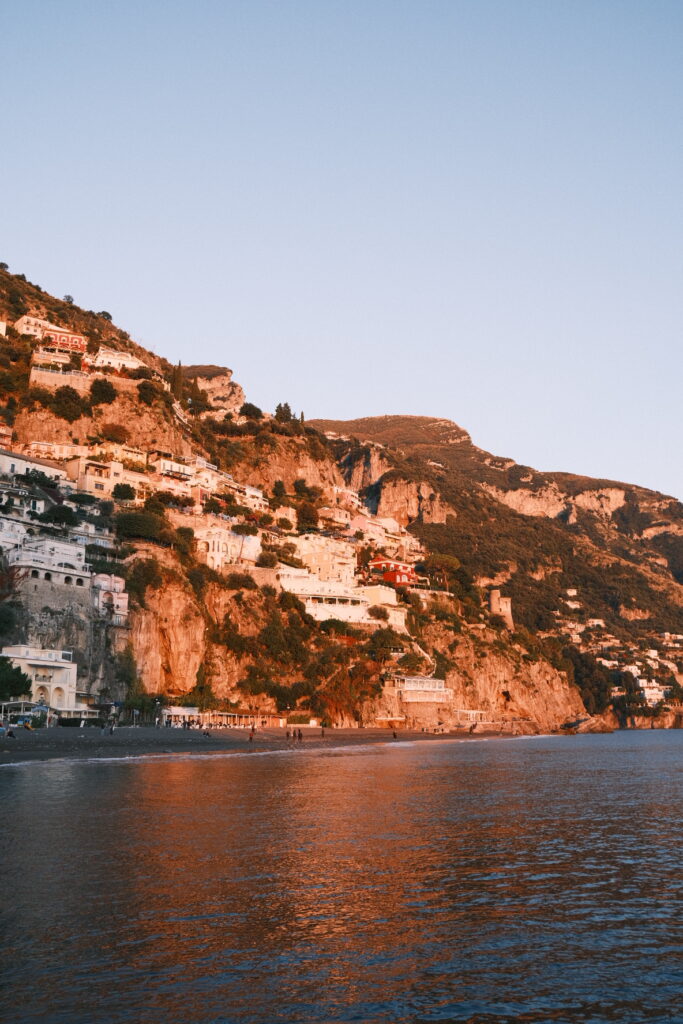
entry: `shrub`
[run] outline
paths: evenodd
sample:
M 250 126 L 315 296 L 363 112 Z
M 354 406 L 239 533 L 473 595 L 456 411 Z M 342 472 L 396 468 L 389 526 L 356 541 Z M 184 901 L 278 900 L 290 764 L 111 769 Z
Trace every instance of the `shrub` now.
M 65 386 L 57 389 L 49 402 L 49 407 L 56 416 L 64 419 L 69 422 L 73 422 L 85 414 L 89 409 L 89 405 L 79 394 L 75 389 L 69 386 Z
M 163 580 L 157 560 L 153 558 L 136 560 L 127 572 L 126 590 L 137 602 L 141 607 L 145 607 L 145 593 L 148 588 L 156 589 L 162 585 Z
M 9 658 L 0 655 L 0 700 L 7 701 L 31 692 L 31 679 L 17 667 L 14 666 Z
M 303 501 L 299 506 L 297 510 L 297 530 L 302 533 L 317 529 L 318 525 L 318 514 L 314 505 L 307 501 Z
M 142 380 L 138 385 L 137 390 L 140 401 L 147 405 L 152 405 L 157 394 L 157 390 L 153 382 L 146 380 Z
M 114 423 L 107 423 L 100 426 L 100 435 L 103 440 L 122 444 L 126 444 L 129 439 L 129 432 L 124 426 Z
M 90 399 L 91 405 L 111 404 L 117 398 L 117 392 L 112 383 L 108 380 L 100 378 L 96 378 L 92 383 L 90 389 Z
M 291 531 L 293 528 L 293 524 L 288 518 L 284 517 L 277 518 L 276 524 L 279 528 L 285 531 Z
M 166 532 L 166 523 L 163 518 L 149 511 L 132 511 L 118 514 L 116 518 L 116 532 L 119 537 L 126 537 L 153 540 L 161 540 Z
M 68 506 L 62 505 L 55 505 L 39 516 L 40 522 L 50 523 L 63 526 L 74 526 L 78 524 L 79 518 L 76 512 Z
M 252 590 L 257 589 L 257 584 L 249 574 L 236 572 L 229 573 L 224 581 L 227 588 L 235 590 L 244 589 Z
M 131 485 L 124 483 L 118 483 L 114 486 L 112 494 L 114 499 L 125 501 L 134 499 L 136 495 L 135 489 Z
M 277 556 L 274 552 L 268 551 L 262 551 L 258 558 L 256 564 L 258 567 L 275 568 L 279 562 Z
M 263 413 L 261 409 L 252 403 L 246 401 L 239 410 L 241 415 L 250 419 L 259 420 L 263 418 Z
M 388 613 L 386 609 L 380 606 L 374 605 L 368 609 L 368 613 L 371 618 L 378 620 L 388 621 Z

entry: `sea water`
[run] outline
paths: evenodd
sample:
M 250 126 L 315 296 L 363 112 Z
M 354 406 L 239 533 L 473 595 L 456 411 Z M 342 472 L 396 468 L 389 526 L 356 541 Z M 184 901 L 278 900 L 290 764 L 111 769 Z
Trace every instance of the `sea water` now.
M 179 1024 L 301 1022 L 515 1022 L 521 1024 L 683 1021 L 683 732 L 646 731 L 596 736 L 381 745 L 331 750 L 112 761 L 30 763 L 0 770 L 0 922 L 2 927 L 0 1020 L 20 1024 Z

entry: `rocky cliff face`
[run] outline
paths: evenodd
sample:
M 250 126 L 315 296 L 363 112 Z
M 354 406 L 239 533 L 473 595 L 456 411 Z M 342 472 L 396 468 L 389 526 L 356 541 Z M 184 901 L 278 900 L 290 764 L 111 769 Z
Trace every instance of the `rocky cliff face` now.
M 214 416 L 219 413 L 228 413 L 232 415 L 238 414 L 245 401 L 244 391 L 241 386 L 232 380 L 232 372 L 226 369 L 223 373 L 210 378 L 199 376 L 195 379 L 198 386 L 205 394 L 211 409 L 202 414 L 203 418 Z
M 76 443 L 86 443 L 88 438 L 100 436 L 101 429 L 106 425 L 115 425 L 126 430 L 130 443 L 145 450 L 160 447 L 180 455 L 191 455 L 192 447 L 182 427 L 166 408 L 143 405 L 134 394 L 122 393 L 110 404 L 94 406 L 91 416 L 83 416 L 73 422 L 58 417 L 50 410 L 38 405 L 20 410 L 13 425 L 18 442 L 45 441 L 61 444 Z
M 455 515 L 454 511 L 429 484 L 423 481 L 415 482 L 393 476 L 382 478 L 364 492 L 367 506 L 379 517 L 392 517 L 404 527 L 418 520 L 425 523 L 445 523 L 449 515 Z

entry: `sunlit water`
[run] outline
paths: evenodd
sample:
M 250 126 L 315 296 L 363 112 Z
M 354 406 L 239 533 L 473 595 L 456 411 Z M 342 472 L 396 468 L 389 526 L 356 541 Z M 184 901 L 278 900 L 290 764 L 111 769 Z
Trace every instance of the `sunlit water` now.
M 256 1022 L 606 1022 L 683 1021 L 683 825 L 683 732 L 648 732 L 598 736 L 461 743 L 392 744 L 346 750 L 113 762 L 32 764 L 1 769 L 0 908 L 2 931 L 0 1021 L 70 1024 Z

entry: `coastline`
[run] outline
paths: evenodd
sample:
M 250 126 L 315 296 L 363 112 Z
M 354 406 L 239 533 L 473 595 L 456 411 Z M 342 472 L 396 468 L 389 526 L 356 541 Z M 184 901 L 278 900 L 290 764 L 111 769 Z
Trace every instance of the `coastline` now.
M 390 730 L 379 728 L 326 728 L 324 738 L 320 728 L 302 727 L 303 738 L 301 742 L 288 741 L 282 728 L 258 729 L 250 743 L 248 730 L 213 730 L 207 738 L 199 730 L 163 729 L 130 726 L 117 728 L 112 736 L 95 728 L 77 729 L 54 728 L 33 731 L 17 729 L 15 738 L 0 737 L 0 767 L 30 762 L 127 759 L 141 756 L 188 755 L 232 752 L 243 753 L 295 750 L 299 751 L 358 746 L 372 744 L 424 741 L 463 741 L 487 738 L 510 738 L 509 734 L 502 735 L 497 731 L 481 730 L 474 733 L 431 733 L 416 731 L 400 731 L 395 740 Z

